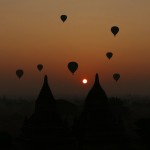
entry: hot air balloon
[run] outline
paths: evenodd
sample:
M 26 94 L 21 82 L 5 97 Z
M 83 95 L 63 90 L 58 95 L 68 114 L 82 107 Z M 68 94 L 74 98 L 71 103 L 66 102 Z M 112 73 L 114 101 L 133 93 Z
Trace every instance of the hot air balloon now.
M 23 76 L 24 72 L 22 69 L 18 69 L 17 71 L 16 69 L 16 75 L 17 75 L 19 79 Z
M 68 64 L 68 68 L 74 75 L 74 73 L 77 69 L 78 68 L 78 64 L 77 63 L 72 61 L 73 62 L 69 62 Z
M 65 15 L 61 15 L 60 17 L 63 22 L 65 22 L 67 18 L 67 16 Z
M 108 58 L 108 60 L 109 58 L 110 60 L 113 55 L 113 53 L 111 52 L 107 52 L 106 55 Z
M 40 72 L 43 68 L 43 65 L 42 64 L 38 64 L 37 67 Z
M 119 80 L 120 76 L 120 74 L 116 73 L 115 74 L 114 72 L 113 77 L 116 82 Z
M 111 29 L 111 31 L 114 35 L 115 37 L 116 35 L 119 31 L 119 28 L 117 26 L 113 26 Z

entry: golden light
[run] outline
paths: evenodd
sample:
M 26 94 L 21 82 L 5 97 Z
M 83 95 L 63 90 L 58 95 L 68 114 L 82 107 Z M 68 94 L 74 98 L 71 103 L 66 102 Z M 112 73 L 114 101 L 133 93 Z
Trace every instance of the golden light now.
M 87 82 L 87 79 L 83 79 L 82 82 L 83 84 L 87 84 L 88 80 Z

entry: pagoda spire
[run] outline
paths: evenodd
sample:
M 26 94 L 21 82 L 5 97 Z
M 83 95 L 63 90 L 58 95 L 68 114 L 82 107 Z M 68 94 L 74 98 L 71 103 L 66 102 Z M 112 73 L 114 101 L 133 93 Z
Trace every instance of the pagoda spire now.
M 92 109 L 103 107 L 107 106 L 108 104 L 108 100 L 107 96 L 105 92 L 101 86 L 100 82 L 99 81 L 99 77 L 97 73 L 96 72 L 94 84 L 93 86 L 89 92 L 86 98 L 85 103 L 85 107 L 89 109 L 89 108 Z
M 56 106 L 56 103 L 53 95 L 50 88 L 48 82 L 48 78 L 46 74 L 44 77 L 43 87 L 42 85 L 42 87 L 38 97 L 36 101 L 35 107 L 35 111 L 50 111 L 55 110 Z

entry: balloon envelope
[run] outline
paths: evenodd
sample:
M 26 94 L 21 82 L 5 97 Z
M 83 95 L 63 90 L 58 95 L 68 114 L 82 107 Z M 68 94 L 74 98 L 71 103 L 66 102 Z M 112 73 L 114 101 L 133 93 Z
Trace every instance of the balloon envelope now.
M 116 35 L 119 31 L 119 27 L 115 26 L 114 25 L 111 29 L 111 31 L 114 35 L 115 37 Z
M 16 69 L 16 75 L 17 75 L 19 79 L 23 76 L 24 72 L 22 69 L 18 69 L 17 71 Z
M 116 82 L 119 80 L 120 76 L 120 74 L 116 73 L 112 75 L 114 76 L 113 77 Z
M 106 55 L 108 58 L 108 60 L 109 58 L 110 60 L 113 55 L 113 53 L 111 52 L 107 52 Z
M 68 65 L 68 69 L 73 73 L 77 70 L 78 66 L 78 64 L 77 63 L 72 61 L 73 62 L 69 62 Z
M 63 22 L 65 22 L 67 18 L 67 16 L 65 15 L 61 15 L 60 17 Z
M 43 65 L 42 64 L 38 64 L 37 67 L 40 72 L 43 68 Z

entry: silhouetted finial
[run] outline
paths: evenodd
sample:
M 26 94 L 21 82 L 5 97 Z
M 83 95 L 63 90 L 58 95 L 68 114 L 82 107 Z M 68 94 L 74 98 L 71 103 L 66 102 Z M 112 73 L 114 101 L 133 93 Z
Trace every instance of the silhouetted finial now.
M 99 82 L 99 77 L 97 72 L 95 76 L 95 81 L 94 85 L 98 86 L 97 85 L 99 86 L 100 85 Z
M 48 84 L 48 78 L 46 74 L 44 77 L 44 82 L 46 83 L 47 82 Z

